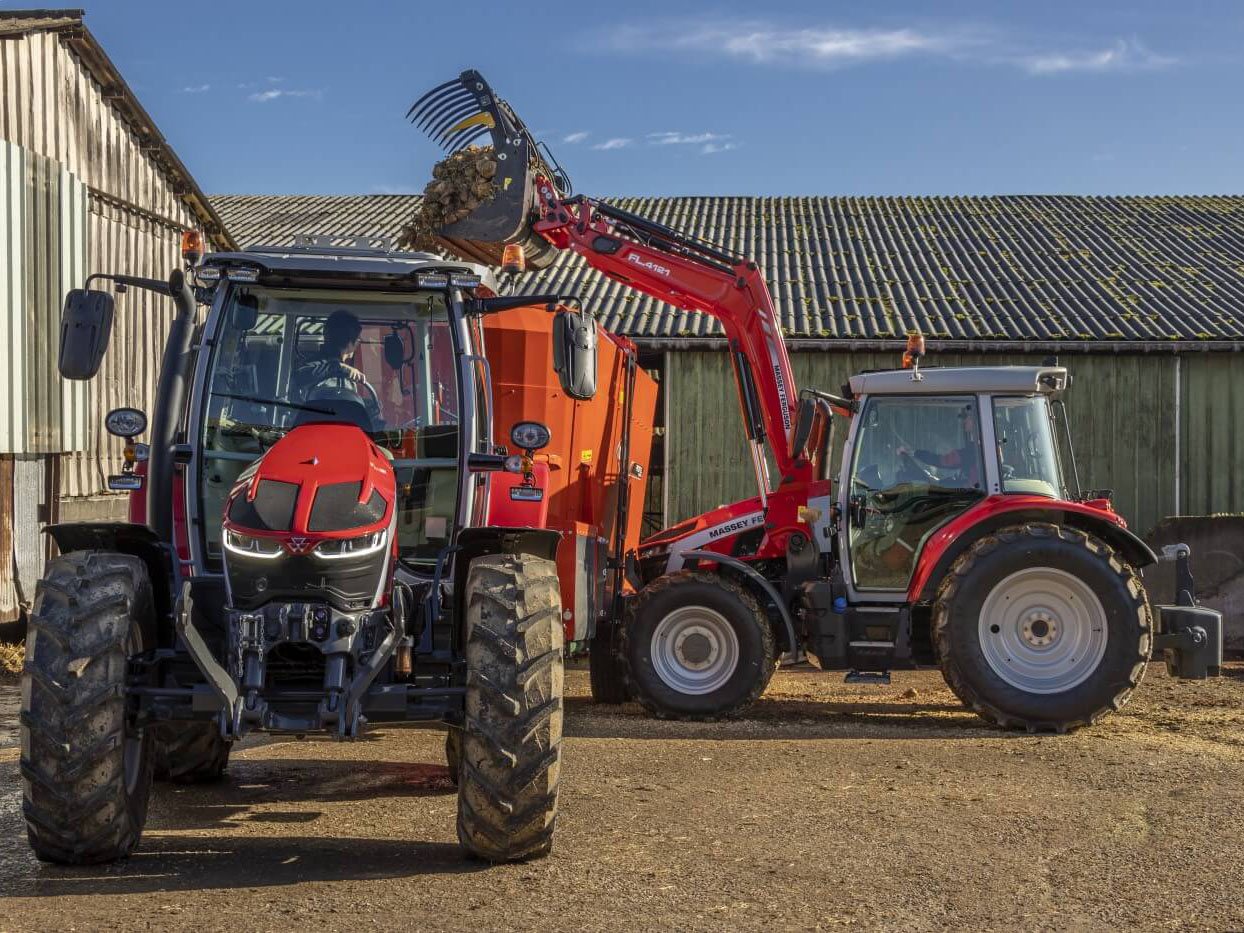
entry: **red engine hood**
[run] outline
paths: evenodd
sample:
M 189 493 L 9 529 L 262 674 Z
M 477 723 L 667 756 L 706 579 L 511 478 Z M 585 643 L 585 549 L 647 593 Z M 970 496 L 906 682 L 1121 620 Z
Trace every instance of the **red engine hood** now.
M 281 536 L 296 535 L 318 538 L 356 535 L 387 527 L 393 521 L 396 493 L 396 480 L 390 461 L 362 430 L 353 425 L 327 423 L 302 425 L 289 432 L 240 476 L 230 495 L 230 506 L 239 495 L 254 501 L 261 482 L 273 481 L 298 487 L 289 529 L 280 531 Z M 310 528 L 313 505 L 320 490 L 328 486 L 359 483 L 358 503 L 368 503 L 377 492 L 384 502 L 383 516 L 364 525 L 328 530 Z M 251 531 L 245 526 L 226 518 L 226 525 Z

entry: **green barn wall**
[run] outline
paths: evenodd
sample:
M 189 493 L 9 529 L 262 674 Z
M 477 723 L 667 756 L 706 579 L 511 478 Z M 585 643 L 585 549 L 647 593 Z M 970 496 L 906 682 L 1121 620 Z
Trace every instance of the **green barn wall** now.
M 1071 371 L 1074 383 L 1065 398 L 1083 488 L 1113 488 L 1115 505 L 1141 535 L 1166 515 L 1244 510 L 1244 478 L 1238 465 L 1244 462 L 1244 357 L 1237 354 L 1197 354 L 1177 358 L 1171 354 L 1065 355 L 1060 359 Z M 738 403 L 726 354 L 712 351 L 678 351 L 666 353 L 667 420 L 667 523 L 673 523 L 723 503 L 756 494 L 740 421 Z M 792 360 L 797 383 L 836 392 L 853 372 L 895 366 L 899 353 L 829 352 L 793 352 Z M 937 354 L 935 364 L 1041 364 L 1044 354 Z M 1176 507 L 1176 380 L 1180 383 L 1181 509 Z

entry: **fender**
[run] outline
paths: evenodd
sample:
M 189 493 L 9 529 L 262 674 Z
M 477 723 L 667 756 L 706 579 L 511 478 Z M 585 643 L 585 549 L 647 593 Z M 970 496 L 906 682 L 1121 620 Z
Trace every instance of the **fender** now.
M 798 643 L 792 618 L 788 609 L 774 586 L 756 570 L 745 562 L 713 551 L 701 550 L 693 550 L 681 553 L 682 559 L 713 561 L 723 566 L 727 566 L 740 572 L 751 586 L 760 590 L 780 615 L 784 625 L 788 652 L 794 655 L 798 650 Z
M 91 550 L 113 551 L 139 557 L 146 563 L 160 617 L 171 617 L 174 604 L 174 593 L 178 592 L 180 575 L 176 556 L 171 546 L 146 525 L 121 522 L 52 523 L 42 530 L 53 539 L 61 553 Z
M 464 594 L 468 568 L 474 558 L 487 554 L 526 554 L 554 561 L 563 533 L 550 529 L 481 526 L 461 529 L 451 550 L 454 559 L 453 574 L 453 594 Z M 455 597 L 456 631 L 465 633 L 465 601 Z M 439 612 L 439 596 L 434 585 L 434 602 Z M 437 577 L 441 571 L 438 563 Z
M 983 535 L 1006 526 L 1031 521 L 1043 521 L 1069 525 L 1093 534 L 1120 552 L 1137 570 L 1156 563 L 1158 558 L 1145 543 L 1127 528 L 1122 517 L 1108 509 L 1089 504 L 1024 495 L 996 495 L 988 497 L 932 534 L 922 548 L 907 593 L 908 603 L 929 603 L 935 599 L 938 586 L 955 560 Z

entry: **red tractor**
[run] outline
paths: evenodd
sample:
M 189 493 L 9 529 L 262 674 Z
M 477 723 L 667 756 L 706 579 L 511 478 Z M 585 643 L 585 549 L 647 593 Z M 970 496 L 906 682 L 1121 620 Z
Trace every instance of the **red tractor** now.
M 129 854 L 143 831 L 152 776 L 190 783 L 220 777 L 234 741 L 252 732 L 356 738 L 367 723 L 420 722 L 448 727 L 447 754 L 458 792 L 458 834 L 467 851 L 491 861 L 543 856 L 553 844 L 561 755 L 564 630 L 580 631 L 563 616 L 556 558 L 559 548 L 599 552 L 597 535 L 579 542 L 575 528 L 550 528 L 517 507 L 543 498 L 535 474 L 551 432 L 534 420 L 514 424 L 507 450 L 495 443 L 491 375 L 482 335 L 487 317 L 533 303 L 552 312 L 558 360 L 576 400 L 592 398 L 596 353 L 580 332 L 590 318 L 545 299 L 506 297 L 487 269 L 423 254 L 319 243 L 203 255 L 193 235 L 186 239 L 187 267 L 165 282 L 120 275 L 90 277 L 169 296 L 178 310 L 167 339 L 148 444 L 136 444 L 149 419 L 135 408 L 110 412 L 106 428 L 126 441 L 127 467 L 109 485 L 133 492 L 131 523 L 62 524 L 48 528 L 61 553 L 48 565 L 30 623 L 22 707 L 24 810 L 31 845 L 42 860 L 71 864 L 107 861 Z M 91 379 L 107 348 L 115 301 L 103 290 L 74 290 L 65 300 L 59 366 L 66 379 Z M 571 593 L 594 613 L 600 609 L 604 559 L 588 578 L 570 566 Z
M 758 495 L 681 523 L 641 542 L 632 576 L 636 594 L 593 662 L 609 669 L 592 683 L 625 680 L 626 689 L 600 693 L 610 700 L 629 690 L 650 712 L 663 717 L 711 718 L 739 712 L 762 693 L 781 655 L 811 654 L 822 668 L 847 670 L 849 679 L 888 681 L 890 670 L 937 662 L 951 688 L 968 706 L 998 726 L 1062 732 L 1090 723 L 1128 700 L 1156 646 L 1180 676 L 1203 677 L 1221 662 L 1221 618 L 1196 606 L 1189 585 L 1179 607 L 1150 607 L 1139 571 L 1158 559 L 1111 507 L 1109 493 L 1080 490 L 1060 399 L 1071 379 L 1059 365 L 922 369 L 923 340 L 910 342 L 903 369 L 855 375 L 840 395 L 796 386 L 773 303 L 760 268 L 723 248 L 585 196 L 567 196 L 567 177 L 477 72 L 469 71 L 422 97 L 410 111 L 415 122 L 452 153 L 488 132 L 501 169 L 496 197 L 441 232 L 445 248 L 476 257 L 493 258 L 502 242 L 524 244 L 539 264 L 568 249 L 606 276 L 684 310 L 707 313 L 722 324 L 733 366 Z M 834 464 L 835 432 L 844 419 L 848 427 L 840 459 Z

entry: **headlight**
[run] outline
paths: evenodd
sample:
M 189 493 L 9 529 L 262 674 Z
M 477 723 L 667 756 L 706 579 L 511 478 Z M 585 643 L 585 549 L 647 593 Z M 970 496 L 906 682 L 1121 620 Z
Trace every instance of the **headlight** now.
M 118 408 L 112 410 L 106 415 L 105 422 L 106 430 L 111 434 L 118 437 L 127 438 L 135 437 L 141 434 L 147 429 L 147 417 L 141 410 L 133 408 Z
M 549 429 L 544 425 L 537 422 L 519 422 L 513 426 L 510 437 L 513 444 L 517 447 L 524 450 L 536 450 L 541 449 L 548 445 L 551 437 Z
M 351 538 L 326 540 L 319 543 L 313 552 L 317 557 L 328 559 L 337 559 L 363 556 L 377 552 L 384 548 L 386 535 L 385 531 L 378 531 L 371 534 Z
M 238 533 L 226 528 L 223 535 L 223 542 L 226 549 L 233 553 L 244 557 L 270 559 L 281 556 L 284 550 L 279 540 L 273 539 L 256 537 Z

